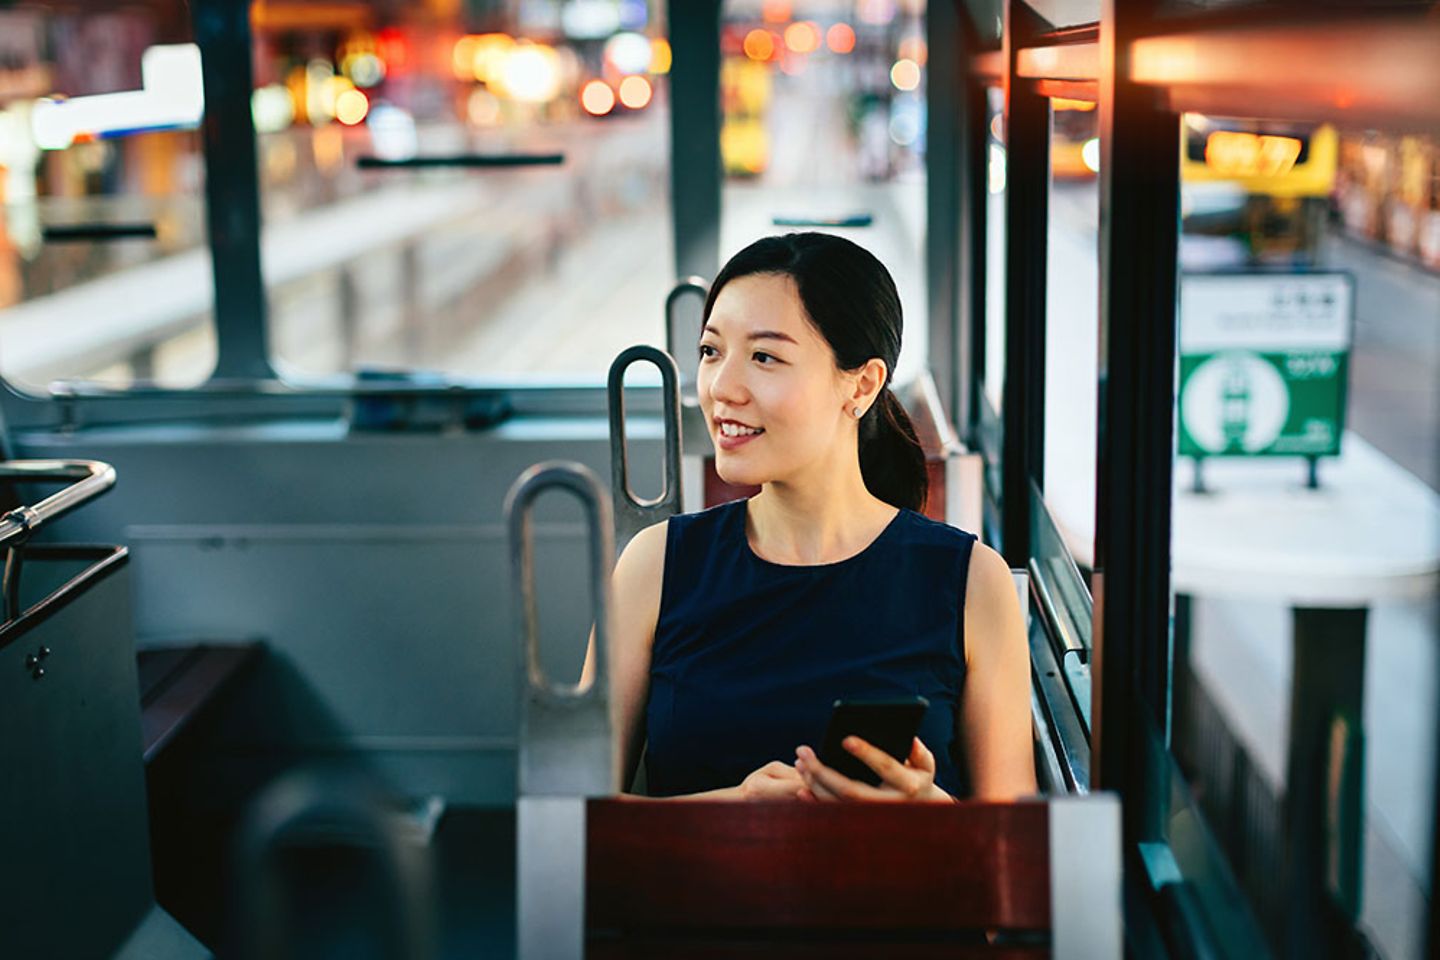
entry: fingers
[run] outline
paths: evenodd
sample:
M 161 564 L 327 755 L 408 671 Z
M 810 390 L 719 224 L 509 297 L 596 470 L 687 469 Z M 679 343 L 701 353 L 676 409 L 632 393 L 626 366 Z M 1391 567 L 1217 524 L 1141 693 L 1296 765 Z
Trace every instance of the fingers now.
M 922 767 L 918 769 L 904 765 L 885 751 L 870 744 L 857 736 L 846 737 L 842 744 L 846 750 L 858 758 L 878 774 L 884 783 L 902 794 L 908 799 L 916 799 L 922 795 L 933 778 L 934 768 L 932 755 L 928 771 Z M 911 755 L 915 756 L 915 744 L 919 744 L 918 737 L 913 740 Z
M 936 771 L 936 762 L 933 754 L 918 737 L 914 737 L 909 760 L 910 766 L 924 771 L 933 776 Z
M 905 798 L 894 791 L 882 790 L 849 778 L 823 764 L 808 747 L 799 747 L 797 751 L 797 768 L 812 791 L 821 799 L 831 799 L 849 801 L 891 801 Z

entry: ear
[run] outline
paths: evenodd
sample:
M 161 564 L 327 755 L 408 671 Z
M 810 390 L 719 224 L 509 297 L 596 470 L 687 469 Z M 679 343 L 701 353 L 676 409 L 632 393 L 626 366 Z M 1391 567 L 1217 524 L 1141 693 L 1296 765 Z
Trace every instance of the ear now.
M 860 368 L 852 373 L 853 379 L 846 397 L 846 413 L 852 415 L 855 408 L 859 408 L 863 415 L 873 407 L 886 383 L 889 369 L 881 358 L 871 358 Z

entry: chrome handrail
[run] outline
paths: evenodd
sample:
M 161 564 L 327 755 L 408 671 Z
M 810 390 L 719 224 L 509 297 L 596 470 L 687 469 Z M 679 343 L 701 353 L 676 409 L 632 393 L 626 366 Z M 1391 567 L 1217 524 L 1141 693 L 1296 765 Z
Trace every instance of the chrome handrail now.
M 4 570 L 0 580 L 0 603 L 7 623 L 20 617 L 20 579 L 24 564 L 23 547 L 39 528 L 99 496 L 113 487 L 116 477 L 115 469 L 105 462 L 86 460 L 16 460 L 0 463 L 0 483 L 68 482 L 67 486 L 36 504 L 17 507 L 0 516 L 0 548 L 5 550 Z
M 57 482 L 76 481 L 34 505 L 17 507 L 0 517 L 0 548 L 7 547 L 16 541 L 24 541 L 39 528 L 102 494 L 115 484 L 116 474 L 113 467 L 100 461 L 82 460 L 19 460 L 0 463 L 0 481 L 17 482 Z
M 621 351 L 609 369 L 607 397 L 609 414 L 613 502 L 617 543 L 622 545 L 641 529 L 682 512 L 680 392 L 678 367 L 670 354 L 648 345 L 637 345 Z M 662 493 L 653 499 L 639 500 L 630 485 L 624 390 L 624 374 L 633 363 L 650 362 L 659 369 L 662 381 L 664 442 L 663 447 L 664 465 Z

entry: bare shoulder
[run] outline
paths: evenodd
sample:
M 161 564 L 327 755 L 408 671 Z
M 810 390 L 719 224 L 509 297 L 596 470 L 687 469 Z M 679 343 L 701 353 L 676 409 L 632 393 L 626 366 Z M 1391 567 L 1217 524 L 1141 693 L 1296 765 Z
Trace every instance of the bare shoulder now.
M 967 659 L 1000 656 L 1009 647 L 1024 644 L 1023 623 L 1014 581 L 1009 566 L 1000 554 L 987 545 L 977 542 L 973 548 L 967 579 L 965 607 Z
M 616 577 L 659 577 L 663 571 L 669 521 L 665 520 L 647 527 L 636 533 L 625 547 L 616 565 Z

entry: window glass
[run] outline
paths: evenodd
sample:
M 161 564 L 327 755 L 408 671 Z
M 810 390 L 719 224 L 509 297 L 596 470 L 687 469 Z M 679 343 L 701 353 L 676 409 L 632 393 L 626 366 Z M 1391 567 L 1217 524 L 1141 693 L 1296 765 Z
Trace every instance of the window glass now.
M 1440 227 L 1435 140 L 1380 131 L 1342 132 L 1324 125 L 1188 115 L 1183 123 L 1176 488 L 1173 506 L 1172 580 L 1176 593 L 1173 747 L 1274 950 L 1291 956 L 1313 952 L 1286 939 L 1286 917 L 1298 900 L 1287 880 L 1284 840 L 1302 804 L 1329 822 L 1334 844 L 1314 850 L 1313 876 L 1331 878 L 1323 895 L 1358 917 L 1354 935 L 1384 957 L 1421 955 L 1434 814 L 1437 608 L 1433 575 L 1440 535 L 1436 466 L 1440 385 L 1440 276 L 1433 268 Z
M 404 4 L 256 5 L 254 110 L 265 228 L 264 253 L 272 350 L 282 374 L 303 375 L 399 368 L 472 376 L 602 379 L 616 353 L 635 342 L 663 343 L 663 303 L 674 280 L 668 207 L 668 47 L 662 4 L 641 2 L 558 3 L 529 1 L 509 4 Z M 439 157 L 563 154 L 563 164 L 501 168 L 382 166 Z
M 903 383 L 923 370 L 928 339 L 924 264 L 925 198 L 925 83 L 928 54 L 924 28 L 925 0 L 863 0 L 852 7 L 814 0 L 726 0 L 722 29 L 722 156 L 725 173 L 721 244 L 721 261 L 758 237 L 797 230 L 818 230 L 844 235 L 877 255 L 895 279 L 904 309 L 905 332 L 895 379 Z
M 1028 0 L 1028 5 L 1053 28 L 1063 28 L 1096 23 L 1100 20 L 1101 6 L 1099 0 Z
M 1082 568 L 1093 566 L 1098 384 L 1098 112 L 1093 102 L 1052 98 L 1051 169 L 1047 233 L 1044 495 L 1066 544 Z
M 987 93 L 988 116 L 986 213 L 985 352 L 983 360 L 983 396 L 997 413 L 1002 409 L 1004 386 L 1006 340 L 1005 304 L 1006 278 L 1006 158 L 1004 122 L 1004 94 L 1000 88 L 988 88 Z
M 30 4 L 0 11 L 0 374 L 12 382 L 35 390 L 59 379 L 86 378 L 117 386 L 144 380 L 179 387 L 200 383 L 214 366 L 213 287 L 205 233 L 203 157 L 198 127 L 203 110 L 200 57 L 182 4 L 119 6 L 93 12 L 84 5 Z

